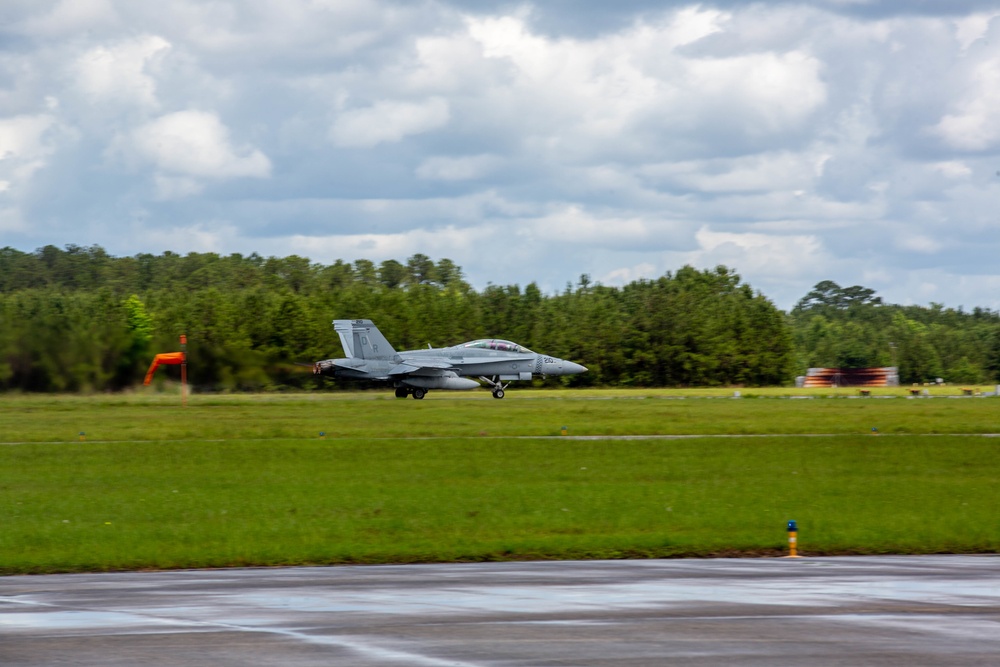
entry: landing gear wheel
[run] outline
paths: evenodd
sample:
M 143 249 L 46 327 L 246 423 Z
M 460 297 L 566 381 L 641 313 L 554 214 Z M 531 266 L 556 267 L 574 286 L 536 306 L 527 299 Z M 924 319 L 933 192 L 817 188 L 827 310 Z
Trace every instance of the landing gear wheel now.
M 412 390 L 413 398 L 419 400 L 423 399 L 426 393 L 425 389 L 420 388 L 416 388 Z
M 395 389 L 395 398 L 406 398 L 409 392 L 406 388 L 400 387 Z
M 507 385 L 502 384 L 498 376 L 495 375 L 491 378 L 483 376 L 479 376 L 479 380 L 490 387 L 494 398 L 501 399 L 504 397 L 504 390 Z

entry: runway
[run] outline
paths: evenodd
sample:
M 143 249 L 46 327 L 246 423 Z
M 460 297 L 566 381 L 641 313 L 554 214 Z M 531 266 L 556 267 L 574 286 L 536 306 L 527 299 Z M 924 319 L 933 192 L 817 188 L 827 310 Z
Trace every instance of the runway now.
M 259 666 L 308 667 L 321 665 L 467 667 L 706 665 L 1000 665 L 1000 556 L 887 556 L 879 557 L 551 562 L 221 570 L 0 577 L 0 666 Z

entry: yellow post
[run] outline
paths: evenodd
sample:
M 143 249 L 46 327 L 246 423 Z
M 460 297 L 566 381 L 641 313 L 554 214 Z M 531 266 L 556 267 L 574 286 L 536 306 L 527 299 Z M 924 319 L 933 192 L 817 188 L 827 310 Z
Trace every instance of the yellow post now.
M 80 433 L 79 431 L 79 439 L 81 442 L 85 441 L 85 432 L 81 431 Z
M 568 430 L 566 426 L 562 426 L 561 433 L 561 435 L 565 436 L 568 432 Z
M 796 521 L 788 521 L 787 527 L 789 544 L 789 558 L 799 558 L 797 551 L 797 528 Z

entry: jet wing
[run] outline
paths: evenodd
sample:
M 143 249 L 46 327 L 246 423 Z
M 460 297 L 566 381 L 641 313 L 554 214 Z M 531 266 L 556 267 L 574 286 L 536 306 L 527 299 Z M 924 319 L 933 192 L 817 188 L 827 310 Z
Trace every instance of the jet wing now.
M 389 376 L 412 375 L 425 375 L 434 376 L 441 375 L 449 371 L 454 371 L 454 366 L 449 362 L 436 359 L 419 358 L 415 359 L 408 359 L 390 369 Z

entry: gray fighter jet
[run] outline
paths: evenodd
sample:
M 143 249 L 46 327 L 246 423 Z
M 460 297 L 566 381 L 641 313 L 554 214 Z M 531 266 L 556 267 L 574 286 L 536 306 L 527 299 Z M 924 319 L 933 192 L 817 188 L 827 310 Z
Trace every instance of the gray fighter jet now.
M 346 358 L 319 361 L 314 364 L 314 373 L 355 380 L 375 380 L 391 382 L 395 388 L 395 395 L 401 399 L 411 394 L 414 399 L 423 399 L 429 389 L 463 390 L 481 387 L 480 383 L 467 377 L 475 376 L 491 389 L 495 398 L 502 399 L 509 382 L 515 380 L 531 380 L 533 375 L 570 375 L 586 372 L 586 368 L 580 364 L 536 353 L 513 342 L 497 339 L 481 339 L 446 348 L 433 348 L 396 352 L 371 320 L 334 320 L 333 325 L 341 340 Z

